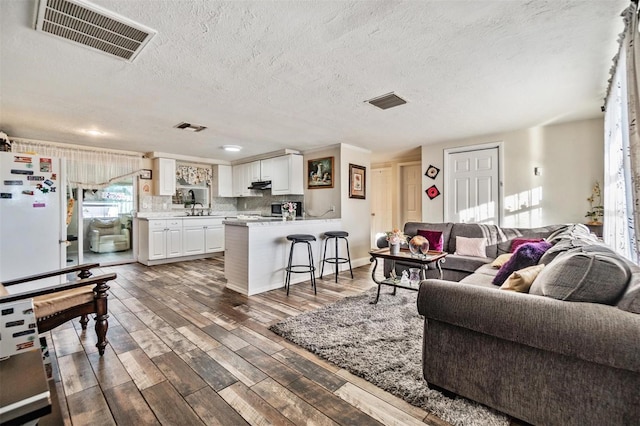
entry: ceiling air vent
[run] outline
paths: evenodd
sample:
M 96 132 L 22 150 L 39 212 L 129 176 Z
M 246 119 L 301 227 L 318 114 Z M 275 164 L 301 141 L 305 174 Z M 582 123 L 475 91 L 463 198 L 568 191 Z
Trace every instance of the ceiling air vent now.
M 175 127 L 176 128 L 193 132 L 199 132 L 207 128 L 208 127 L 193 124 L 185 122 L 182 122 L 173 127 Z
M 36 30 L 51 34 L 128 61 L 132 62 L 144 46 L 149 42 L 156 32 L 138 23 L 134 22 L 96 5 L 81 0 L 40 0 L 38 8 L 36 23 Z
M 396 95 L 392 91 L 392 93 L 387 94 L 365 101 L 381 109 L 387 109 L 408 103 L 403 99 Z

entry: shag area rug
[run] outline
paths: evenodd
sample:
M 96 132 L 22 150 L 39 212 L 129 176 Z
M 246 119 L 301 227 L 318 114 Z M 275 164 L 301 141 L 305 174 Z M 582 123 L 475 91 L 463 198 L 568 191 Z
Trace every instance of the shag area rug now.
M 369 302 L 374 300 L 376 288 L 361 295 L 346 298 L 317 310 L 304 313 L 287 319 L 270 327 L 272 331 L 402 399 L 413 405 L 436 414 L 440 418 L 455 425 L 508 425 L 510 420 L 506 416 L 480 404 L 461 397 L 451 399 L 434 390 L 429 389 L 422 375 L 422 348 L 423 318 L 418 314 L 416 304 L 417 292 L 399 289 L 396 296 L 382 292 L 378 304 L 373 305 Z

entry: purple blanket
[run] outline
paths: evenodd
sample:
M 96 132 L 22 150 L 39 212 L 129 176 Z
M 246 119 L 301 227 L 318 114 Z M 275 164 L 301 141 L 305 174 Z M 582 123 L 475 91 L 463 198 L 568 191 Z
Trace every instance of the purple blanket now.
M 500 286 L 504 283 L 509 276 L 514 272 L 527 267 L 532 266 L 537 264 L 542 256 L 552 245 L 545 241 L 539 241 L 541 242 L 526 243 L 519 246 L 512 256 L 500 269 L 493 280 L 493 284 Z

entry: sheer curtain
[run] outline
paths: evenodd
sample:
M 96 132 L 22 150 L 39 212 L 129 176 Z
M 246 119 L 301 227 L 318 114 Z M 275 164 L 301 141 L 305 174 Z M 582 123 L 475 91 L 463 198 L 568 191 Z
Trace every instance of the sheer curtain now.
M 605 153 L 604 230 L 603 235 L 605 242 L 621 254 L 640 264 L 640 137 L 637 121 L 639 112 L 639 94 L 638 89 L 640 50 L 638 44 L 638 20 L 637 5 L 632 4 L 623 14 L 626 24 L 615 69 L 606 101 L 605 126 Z
M 25 153 L 32 152 L 42 155 L 65 158 L 67 165 L 67 182 L 70 187 L 76 187 L 81 186 L 86 189 L 101 189 L 120 179 L 140 174 L 142 166 L 142 156 L 125 154 L 81 148 L 74 148 L 26 140 L 14 139 L 12 143 L 12 151 Z

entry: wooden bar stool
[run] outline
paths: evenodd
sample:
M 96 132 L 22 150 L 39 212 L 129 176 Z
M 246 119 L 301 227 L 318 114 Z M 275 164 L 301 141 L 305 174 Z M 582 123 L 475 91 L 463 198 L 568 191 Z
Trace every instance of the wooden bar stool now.
M 324 266 L 325 263 L 330 263 L 334 264 L 335 270 L 335 281 L 337 284 L 338 272 L 338 265 L 344 263 L 348 263 L 352 279 L 353 279 L 353 275 L 349 249 L 349 245 L 347 237 L 350 235 L 345 231 L 329 231 L 324 233 L 325 239 L 324 250 L 322 262 L 320 279 L 322 279 Z M 327 245 L 330 239 L 334 239 L 335 243 L 335 248 L 334 257 L 326 259 L 326 255 Z M 347 257 L 338 257 L 338 242 L 340 238 L 346 242 Z
M 310 273 L 312 286 L 315 294 L 317 294 L 316 290 L 315 273 L 315 267 L 313 261 L 312 248 L 310 242 L 316 240 L 315 236 L 308 234 L 291 234 L 286 237 L 287 240 L 291 241 L 290 253 L 287 267 L 285 269 L 287 273 L 286 274 L 285 286 L 287 291 L 287 296 L 289 293 L 290 281 L 291 273 Z M 307 244 L 308 258 L 309 263 L 305 265 L 292 265 L 295 244 L 302 243 Z

